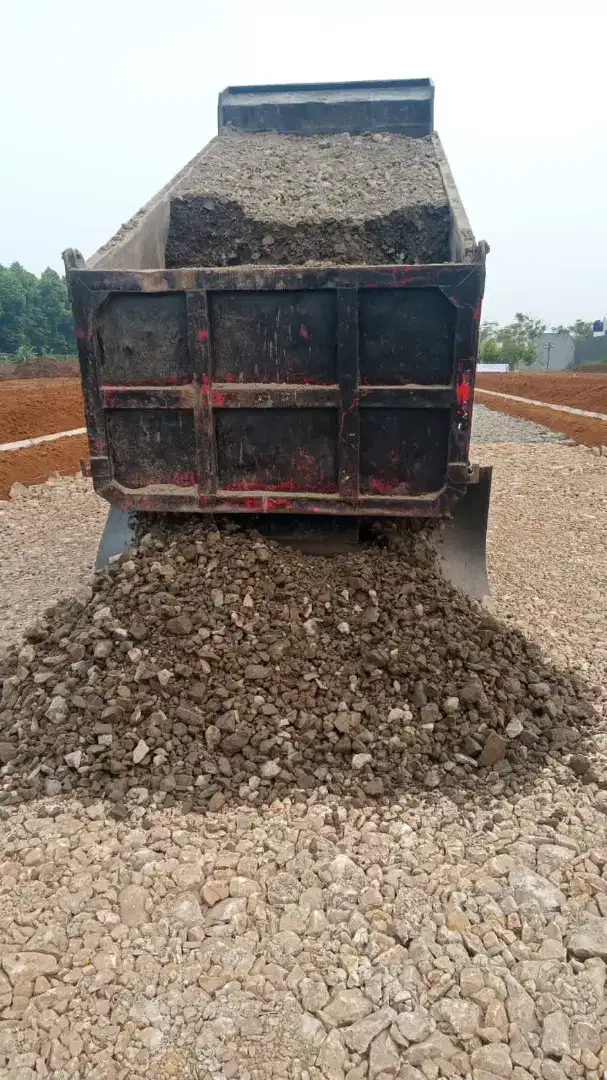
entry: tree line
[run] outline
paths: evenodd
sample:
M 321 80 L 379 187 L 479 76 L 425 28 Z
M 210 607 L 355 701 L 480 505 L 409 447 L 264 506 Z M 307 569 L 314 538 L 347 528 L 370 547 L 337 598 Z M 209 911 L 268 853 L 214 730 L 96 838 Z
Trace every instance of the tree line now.
M 485 363 L 507 363 L 511 369 L 532 365 L 537 360 L 536 339 L 547 330 L 547 324 L 519 311 L 511 323 L 501 326 L 496 322 L 486 322 L 481 325 L 479 337 L 478 360 Z M 566 334 L 574 340 L 584 340 L 592 337 L 592 322 L 579 319 L 569 326 L 560 325 L 551 327 L 550 332 L 557 334 Z
M 41 355 L 60 356 L 73 355 L 76 351 L 71 309 L 65 279 L 49 267 L 38 277 L 15 262 L 9 267 L 0 266 L 0 352 L 14 362 Z

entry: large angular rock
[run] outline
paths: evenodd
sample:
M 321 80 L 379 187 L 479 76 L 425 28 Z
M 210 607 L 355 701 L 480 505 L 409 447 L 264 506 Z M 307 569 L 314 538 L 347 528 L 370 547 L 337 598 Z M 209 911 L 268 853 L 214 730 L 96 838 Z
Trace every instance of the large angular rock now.
M 354 987 L 350 989 L 339 988 L 335 991 L 329 1003 L 322 1011 L 338 1026 L 349 1025 L 353 1024 L 367 1016 L 372 1012 L 374 1007 L 371 1001 L 364 995 L 360 989 Z
M 569 952 L 579 960 L 585 960 L 594 957 L 598 957 L 607 962 L 607 917 L 594 917 L 581 925 L 569 934 L 566 942 Z
M 380 1075 L 385 1076 L 395 1076 L 399 1069 L 400 1061 L 398 1049 L 388 1030 L 383 1030 L 371 1043 L 369 1058 L 369 1080 L 373 1080 Z
M 462 1039 L 468 1039 L 478 1034 L 479 1029 L 482 1025 L 482 1014 L 479 1006 L 470 1001 L 456 998 L 445 998 L 434 1006 L 432 1011 L 435 1018 L 447 1025 L 450 1032 Z
M 147 890 L 141 886 L 135 885 L 130 885 L 121 890 L 118 898 L 120 919 L 125 926 L 133 928 L 138 926 L 147 921 L 148 918 L 146 913 L 145 906 L 149 896 Z
M 400 1013 L 395 1024 L 391 1030 L 392 1036 L 398 1044 L 407 1046 L 412 1043 L 420 1042 L 429 1037 L 434 1027 L 434 1022 L 425 1007 L 421 1006 L 411 1012 Z
M 0 951 L 0 960 L 2 967 L 13 984 L 20 982 L 33 982 L 40 976 L 54 975 L 58 970 L 58 962 L 55 957 L 47 953 L 31 952 L 8 952 Z
M 559 1060 L 565 1055 L 570 1053 L 569 1028 L 569 1021 L 567 1015 L 561 1010 L 556 1010 L 544 1017 L 541 1047 L 544 1054 L 549 1057 Z
M 478 764 L 483 767 L 489 767 L 503 760 L 505 756 L 507 744 L 505 740 L 496 732 L 491 731 L 488 735 L 481 753 L 478 759 Z
M 535 900 L 544 911 L 559 910 L 566 902 L 566 898 L 562 891 L 547 879 L 535 873 L 527 867 L 519 867 L 512 870 L 509 875 L 509 884 L 516 900 L 520 904 Z
M 416 1067 L 422 1066 L 425 1061 L 441 1058 L 448 1060 L 456 1053 L 458 1048 L 451 1038 L 436 1029 L 427 1039 L 412 1046 L 403 1053 L 404 1061 Z
M 357 1053 L 364 1054 L 376 1036 L 395 1021 L 397 1017 L 396 1011 L 390 1007 L 376 1011 L 365 1018 L 344 1029 L 343 1033 L 344 1041 L 349 1048 Z
M 508 1080 L 512 1076 L 513 1068 L 510 1052 L 506 1045 L 499 1043 L 494 1043 L 479 1048 L 472 1052 L 471 1061 L 474 1072 L 482 1070 Z
M 221 901 L 216 904 L 207 912 L 206 921 L 207 925 L 211 926 L 231 922 L 236 916 L 245 912 L 247 901 L 245 897 L 231 897 Z
M 298 1036 L 307 1047 L 320 1049 L 326 1041 L 327 1035 L 326 1031 L 321 1021 L 308 1012 L 303 1012 L 299 1019 L 299 1025 Z
M 538 1027 L 534 1001 L 530 995 L 510 973 L 504 975 L 507 992 L 507 996 L 505 1004 L 509 1022 L 518 1025 L 525 1031 L 535 1031 Z
M 341 1035 L 337 1029 L 333 1029 L 322 1046 L 315 1064 L 325 1080 L 344 1080 L 345 1074 L 345 1068 L 348 1062 L 348 1054 L 344 1046 Z

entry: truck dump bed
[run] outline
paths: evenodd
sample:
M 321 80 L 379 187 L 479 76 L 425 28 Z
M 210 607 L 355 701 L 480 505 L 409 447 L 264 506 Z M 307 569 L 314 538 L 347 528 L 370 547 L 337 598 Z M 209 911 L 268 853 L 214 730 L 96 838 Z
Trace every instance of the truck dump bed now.
M 484 247 L 476 246 L 437 135 L 431 133 L 433 89 L 428 80 L 387 83 L 302 87 L 231 88 L 220 96 L 220 124 L 238 124 L 248 131 L 296 132 L 307 140 L 312 132 L 366 131 L 428 140 L 448 209 L 447 262 L 381 265 L 268 265 L 266 257 L 253 264 L 204 267 L 166 265 L 173 206 L 200 168 L 208 147 L 86 264 L 73 250 L 65 255 L 78 341 L 95 489 L 117 508 L 149 511 L 444 517 L 472 478 L 468 456 L 477 335 L 484 281 Z

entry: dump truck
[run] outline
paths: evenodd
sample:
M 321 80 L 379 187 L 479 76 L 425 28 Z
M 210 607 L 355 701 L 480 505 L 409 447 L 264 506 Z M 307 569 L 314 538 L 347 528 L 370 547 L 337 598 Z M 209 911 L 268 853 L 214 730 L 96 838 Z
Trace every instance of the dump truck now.
M 434 87 L 430 79 L 229 87 L 219 95 L 218 136 L 86 263 L 75 248 L 64 252 L 81 372 L 94 489 L 111 504 L 97 565 L 132 543 L 132 515 L 163 513 L 245 518 L 271 536 L 328 551 L 355 543 L 362 527 L 376 519 L 442 521 L 442 564 L 452 583 L 479 599 L 487 593 L 485 542 L 492 470 L 470 464 L 469 451 L 478 333 L 488 245 L 475 241 L 433 122 Z

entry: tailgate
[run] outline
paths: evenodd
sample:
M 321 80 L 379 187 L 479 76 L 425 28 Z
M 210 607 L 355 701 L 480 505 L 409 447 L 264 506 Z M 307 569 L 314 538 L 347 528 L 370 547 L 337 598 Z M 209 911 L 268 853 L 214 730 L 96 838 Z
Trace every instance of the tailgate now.
M 95 489 L 115 506 L 134 510 L 198 512 L 261 512 L 443 516 L 466 481 L 477 336 L 484 279 L 483 266 L 446 264 L 433 266 L 194 269 L 146 271 L 70 271 L 68 275 L 76 327 Z

